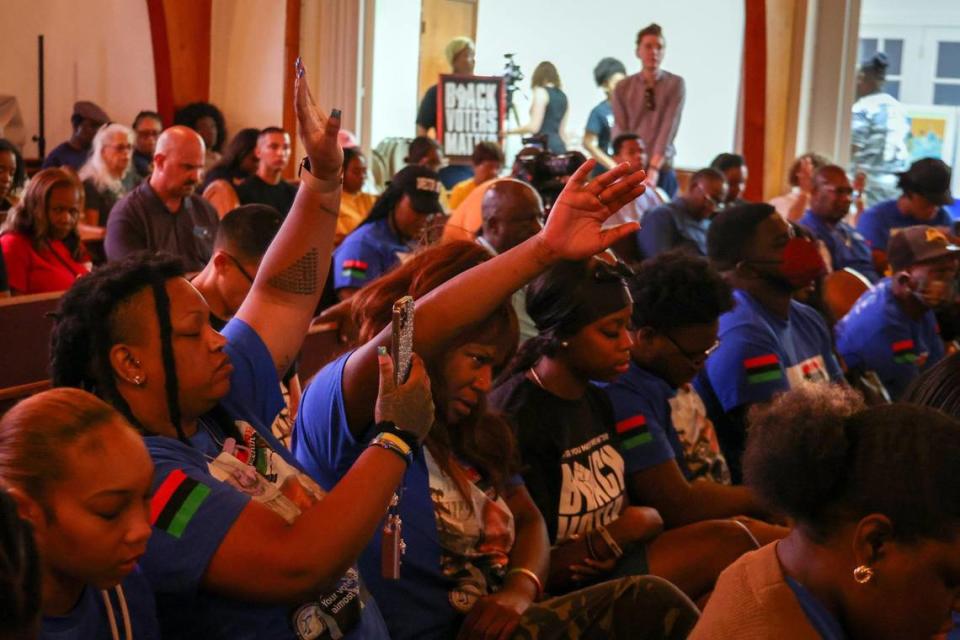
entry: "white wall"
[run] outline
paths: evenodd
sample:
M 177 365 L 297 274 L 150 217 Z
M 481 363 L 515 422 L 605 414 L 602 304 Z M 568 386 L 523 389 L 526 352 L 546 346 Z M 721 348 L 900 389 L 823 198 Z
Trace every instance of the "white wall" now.
M 550 59 L 557 67 L 570 103 L 568 126 L 580 137 L 590 110 L 604 97 L 593 81 L 592 69 L 603 56 L 620 58 L 631 74 L 641 67 L 635 56 L 635 33 L 652 21 L 664 27 L 667 44 L 664 68 L 685 78 L 687 91 L 686 102 L 676 143 L 678 167 L 697 168 L 708 164 L 718 152 L 733 151 L 742 60 L 744 13 L 743 0 L 597 0 L 589 3 L 577 0 L 480 0 L 478 7 L 477 51 L 477 74 L 502 74 L 505 53 L 513 52 L 524 73 L 524 92 L 529 96 L 529 78 L 538 62 Z M 520 96 L 516 103 L 522 121 L 526 120 L 529 104 Z M 518 146 L 514 138 L 510 148 Z
M 283 47 L 285 31 L 285 12 L 283 3 L 272 0 L 212 0 L 210 100 L 224 112 L 229 138 L 241 128 L 252 127 L 282 126 L 283 104 Z
M 78 100 L 89 100 L 98 104 L 116 121 L 129 125 L 139 110 L 156 108 L 155 76 L 146 1 L 114 0 L 84 0 L 82 7 L 74 0 L 3 0 L 0 57 L 0 95 L 12 95 L 18 98 L 28 139 L 38 132 L 37 34 L 45 35 L 46 119 L 47 152 L 71 135 L 70 117 L 73 103 Z M 29 140 L 24 149 L 26 157 L 38 156 L 36 144 Z
M 421 0 L 376 0 L 372 69 L 372 86 L 365 89 L 371 100 L 371 143 L 374 148 L 385 138 L 394 136 L 413 137 L 416 131 L 415 126 L 416 114 L 420 96 L 416 95 L 419 69 L 419 49 Z
M 906 3 L 901 0 L 862 0 L 861 7 L 861 24 L 899 26 L 920 26 L 955 27 L 960 26 L 960 4 L 955 0 L 927 0 Z

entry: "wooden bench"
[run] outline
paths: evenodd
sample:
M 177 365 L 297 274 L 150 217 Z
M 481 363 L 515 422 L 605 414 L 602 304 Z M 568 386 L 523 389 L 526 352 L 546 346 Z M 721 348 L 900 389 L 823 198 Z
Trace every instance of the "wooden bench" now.
M 4 298 L 0 298 L 0 352 L 2 359 L 0 366 L 0 415 L 20 399 L 49 388 L 49 339 L 54 320 L 48 315 L 58 307 L 62 292 L 57 292 Z

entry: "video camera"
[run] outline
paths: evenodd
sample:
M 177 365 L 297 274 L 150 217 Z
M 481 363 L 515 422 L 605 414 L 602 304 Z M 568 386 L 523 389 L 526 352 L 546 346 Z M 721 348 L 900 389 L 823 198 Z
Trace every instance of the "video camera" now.
M 537 190 L 543 199 L 545 210 L 548 211 L 566 183 L 566 178 L 573 174 L 587 160 L 583 154 L 575 151 L 558 154 L 549 152 L 547 146 L 547 136 L 543 134 L 522 138 L 524 146 L 517 155 L 512 170 L 512 177 L 527 182 Z
M 524 76 L 519 65 L 514 59 L 516 54 L 512 53 L 503 54 L 506 59 L 503 76 L 504 80 L 506 95 L 506 104 L 508 108 L 514 103 L 512 101 L 514 93 L 518 90 L 520 81 L 524 80 Z

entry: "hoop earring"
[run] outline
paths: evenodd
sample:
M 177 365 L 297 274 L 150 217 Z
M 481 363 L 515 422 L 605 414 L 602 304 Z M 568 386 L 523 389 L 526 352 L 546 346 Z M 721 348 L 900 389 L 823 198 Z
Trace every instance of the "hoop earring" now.
M 853 570 L 853 576 L 855 581 L 859 584 L 865 584 L 871 581 L 874 576 L 874 571 L 868 565 L 860 565 Z

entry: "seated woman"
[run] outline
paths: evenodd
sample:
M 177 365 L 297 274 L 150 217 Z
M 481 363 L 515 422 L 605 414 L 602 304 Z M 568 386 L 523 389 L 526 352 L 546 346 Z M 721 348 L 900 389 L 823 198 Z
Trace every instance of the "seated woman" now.
M 567 151 L 566 138 L 566 131 L 568 111 L 568 99 L 563 90 L 557 68 L 550 61 L 543 61 L 535 69 L 531 78 L 531 86 L 533 90 L 529 122 L 515 129 L 509 130 L 507 134 L 528 135 L 542 135 L 546 137 L 546 150 L 552 153 L 563 153 Z
M 717 587 L 690 639 L 740 638 L 747 639 L 868 638 L 881 640 L 930 639 L 951 629 L 951 614 L 960 608 L 960 488 L 955 465 L 960 456 L 960 423 L 930 408 L 901 404 L 865 409 L 861 398 L 853 390 L 811 384 L 790 391 L 752 414 L 744 466 L 746 480 L 770 505 L 797 523 L 787 538 L 744 556 L 721 575 Z
M 10 493 L 22 518 L 31 524 L 40 558 L 42 629 L 39 638 L 108 640 L 117 638 L 121 627 L 125 638 L 160 638 L 153 595 L 137 565 L 151 535 L 149 505 L 153 467 L 141 437 L 117 411 L 89 393 L 75 389 L 51 389 L 24 400 L 8 411 L 0 421 L 0 491 Z
M 385 532 L 368 546 L 360 560 L 361 573 L 377 599 L 394 639 L 430 637 L 509 637 L 516 629 L 518 637 L 683 637 L 694 610 L 688 600 L 664 582 L 653 579 L 618 581 L 538 603 L 547 574 L 548 548 L 544 523 L 517 473 L 516 446 L 508 425 L 485 410 L 485 397 L 495 373 L 516 346 L 518 330 L 509 295 L 526 279 L 556 260 L 596 251 L 633 225 L 603 233 L 598 225 L 634 193 L 642 172 L 623 179 L 610 192 L 608 209 L 601 205 L 604 182 L 588 191 L 582 185 L 592 166 L 583 166 L 555 207 L 545 232 L 494 258 L 476 243 L 456 241 L 425 250 L 360 292 L 351 300 L 362 345 L 323 368 L 305 392 L 295 428 L 293 450 L 298 459 L 321 484 L 331 487 L 384 426 L 375 423 L 372 390 L 377 349 L 391 343 L 391 303 L 406 294 L 417 299 L 413 345 L 425 358 L 436 406 L 436 427 L 414 457 L 397 503 L 388 518 L 398 517 L 406 548 L 397 579 L 384 579 L 383 564 L 392 561 L 382 546 L 392 539 Z M 607 185 L 626 175 L 627 167 L 621 166 L 608 173 Z M 667 631 L 666 618 L 678 621 Z
M 93 140 L 91 153 L 87 161 L 81 168 L 78 175 L 83 182 L 85 197 L 85 212 L 81 226 L 81 232 L 85 239 L 103 238 L 108 217 L 114 204 L 131 190 L 140 182 L 140 178 L 133 165 L 132 160 L 134 132 L 123 124 L 113 123 L 100 128 Z
M 7 140 L 0 137 L 0 222 L 3 218 L 5 213 L 20 200 L 19 196 L 26 179 L 25 167 L 22 156 L 18 148 Z
M 367 164 L 360 147 L 344 148 L 343 179 L 343 190 L 335 240 L 335 245 L 339 245 L 343 239 L 365 220 L 373 207 L 377 199 L 377 195 L 363 192 L 363 188 L 367 173 Z
M 203 138 L 205 145 L 205 169 L 209 170 L 221 160 L 221 151 L 227 135 L 224 116 L 217 106 L 206 102 L 193 102 L 177 110 L 174 117 L 174 124 L 186 126 L 194 130 Z
M 389 186 L 379 198 L 362 224 L 349 234 L 333 254 L 333 288 L 340 301 L 350 297 L 361 287 L 373 281 L 391 269 L 419 245 L 433 216 L 443 213 L 440 198 L 441 183 L 437 174 L 426 166 L 412 165 L 400 170 L 392 179 Z
M 55 386 L 75 386 L 97 392 L 142 431 L 155 467 L 151 503 L 152 535 L 141 565 L 158 599 L 158 615 L 166 638 L 387 638 L 381 616 L 351 566 L 376 529 L 405 470 L 405 462 L 389 450 L 375 445 L 362 454 L 340 484 L 326 495 L 301 470 L 292 456 L 269 430 L 282 404 L 278 375 L 286 371 L 301 346 L 326 278 L 339 203 L 342 154 L 337 142 L 339 111 L 325 118 L 313 102 L 299 66 L 295 103 L 301 138 L 312 168 L 304 171 L 294 205 L 262 261 L 250 291 L 221 335 L 210 326 L 208 305 L 185 278 L 180 261 L 164 255 L 133 255 L 82 278 L 63 298 L 51 341 L 51 374 Z M 386 374 L 376 410 L 379 418 L 396 424 L 396 438 L 423 439 L 432 423 L 432 407 L 421 362 L 415 359 L 411 379 L 397 389 Z M 379 361 L 389 375 L 389 358 Z
M 79 236 L 77 227 L 83 206 L 83 188 L 71 171 L 58 168 L 43 169 L 31 179 L 21 202 L 12 209 L 0 232 L 0 238 L 10 289 L 14 295 L 62 291 L 70 288 L 77 279 L 90 271 L 90 258 Z
M 755 534 L 737 520 L 705 520 L 665 531 L 658 511 L 630 503 L 624 474 L 632 474 L 630 450 L 649 436 L 642 419 L 628 419 L 615 424 L 613 410 L 605 393 L 590 381 L 610 381 L 629 370 L 632 300 L 625 281 L 613 267 L 597 260 L 559 263 L 527 288 L 527 309 L 540 334 L 525 343 L 510 368 L 512 374 L 491 393 L 491 402 L 516 429 L 526 485 L 547 522 L 552 549 L 549 589 L 557 593 L 589 581 L 623 575 L 648 573 L 668 579 L 696 601 L 709 593 L 720 571 L 746 551 L 756 548 Z
M 213 205 L 221 219 L 230 211 L 241 205 L 235 187 L 248 177 L 256 172 L 258 162 L 255 151 L 259 130 L 254 128 L 247 128 L 239 131 L 226 146 L 221 158 L 206 174 L 202 196 Z

